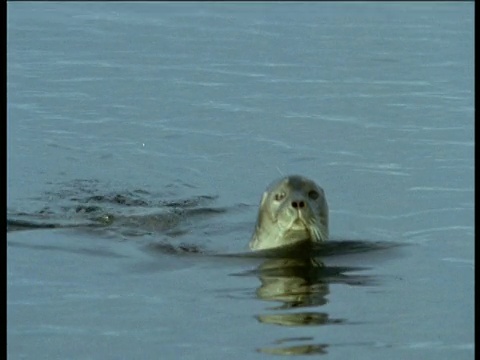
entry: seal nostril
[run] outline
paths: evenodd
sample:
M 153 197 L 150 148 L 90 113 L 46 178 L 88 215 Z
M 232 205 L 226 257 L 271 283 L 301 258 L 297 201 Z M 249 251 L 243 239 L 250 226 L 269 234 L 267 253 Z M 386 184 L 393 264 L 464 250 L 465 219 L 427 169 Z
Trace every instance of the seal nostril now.
M 304 201 L 298 201 L 300 202 L 294 201 L 293 200 L 291 204 L 293 208 L 304 208 L 305 206 L 305 205 Z

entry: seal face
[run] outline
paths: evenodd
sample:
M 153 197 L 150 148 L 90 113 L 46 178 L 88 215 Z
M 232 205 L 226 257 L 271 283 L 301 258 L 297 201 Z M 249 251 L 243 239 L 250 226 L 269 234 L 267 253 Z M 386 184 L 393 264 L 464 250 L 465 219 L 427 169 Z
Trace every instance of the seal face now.
M 250 250 L 260 250 L 274 248 L 289 245 L 307 240 L 314 242 L 320 242 L 328 240 L 328 207 L 324 190 L 313 181 L 302 176 L 294 175 L 285 177 L 274 182 L 266 189 L 261 200 L 255 231 L 249 244 Z

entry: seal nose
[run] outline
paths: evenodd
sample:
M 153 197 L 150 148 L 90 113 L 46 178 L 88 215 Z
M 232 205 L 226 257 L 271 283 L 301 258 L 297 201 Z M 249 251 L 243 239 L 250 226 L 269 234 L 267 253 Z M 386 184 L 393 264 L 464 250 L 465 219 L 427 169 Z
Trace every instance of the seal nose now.
M 293 208 L 300 209 L 300 208 L 304 208 L 305 206 L 305 205 L 304 201 L 297 201 L 293 200 L 291 204 Z

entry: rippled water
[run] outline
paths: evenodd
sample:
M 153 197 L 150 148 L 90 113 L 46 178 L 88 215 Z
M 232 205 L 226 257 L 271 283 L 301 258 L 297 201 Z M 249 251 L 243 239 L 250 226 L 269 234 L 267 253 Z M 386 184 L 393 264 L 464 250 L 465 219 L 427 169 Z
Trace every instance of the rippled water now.
M 7 351 L 10 358 L 54 358 L 239 359 L 304 354 L 336 358 L 375 359 L 472 359 L 474 350 L 474 88 L 473 3 L 103 3 L 9 2 L 7 9 L 7 291 Z M 330 209 L 331 249 L 311 262 L 246 255 L 260 198 L 267 184 L 281 175 L 299 173 L 316 180 L 325 189 Z

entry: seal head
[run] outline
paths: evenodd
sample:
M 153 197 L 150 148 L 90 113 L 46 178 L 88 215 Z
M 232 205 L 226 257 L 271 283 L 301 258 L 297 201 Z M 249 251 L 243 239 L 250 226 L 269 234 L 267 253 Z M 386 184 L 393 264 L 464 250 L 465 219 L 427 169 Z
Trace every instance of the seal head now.
M 264 192 L 260 205 L 255 231 L 249 244 L 250 250 L 261 250 L 275 248 L 290 245 L 308 240 L 314 242 L 322 242 L 328 240 L 328 207 L 324 190 L 313 181 L 302 176 L 294 175 L 285 177 L 274 182 Z

